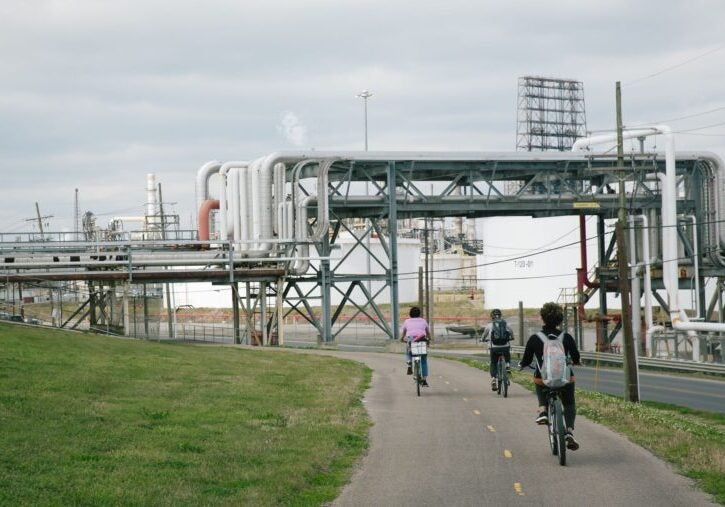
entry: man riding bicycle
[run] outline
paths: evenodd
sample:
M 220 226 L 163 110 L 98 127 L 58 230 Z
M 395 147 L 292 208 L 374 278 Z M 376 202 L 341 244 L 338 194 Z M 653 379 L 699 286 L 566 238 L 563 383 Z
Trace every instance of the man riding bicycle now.
M 510 370 L 510 343 L 514 338 L 513 331 L 502 317 L 502 312 L 498 308 L 491 311 L 491 321 L 484 329 L 482 337 L 483 342 L 489 341 L 491 387 L 493 391 L 497 391 L 497 379 L 496 375 L 498 359 L 502 355 L 506 363 L 507 370 Z
M 563 310 L 561 306 L 552 302 L 543 305 L 540 312 L 543 323 L 541 334 L 537 333 L 530 336 L 527 342 L 523 357 L 519 364 L 520 369 L 529 366 L 535 361 L 534 380 L 538 402 L 538 409 L 539 413 L 536 419 L 537 424 L 545 425 L 549 422 L 546 410 L 546 394 L 548 389 L 543 383 L 540 367 L 543 361 L 544 347 L 544 340 L 541 336 L 545 336 L 547 340 L 561 340 L 566 354 L 575 366 L 580 364 L 580 355 L 576 343 L 571 335 L 561 331 L 559 327 L 563 321 Z M 567 430 L 566 440 L 568 449 L 576 450 L 580 447 L 573 435 L 576 412 L 574 374 L 570 371 L 570 382 L 560 389 Z
M 401 334 L 401 341 L 406 343 L 405 357 L 407 365 L 407 374 L 412 375 L 412 368 L 410 350 L 410 342 L 424 340 L 430 343 L 430 330 L 426 320 L 420 317 L 421 313 L 420 308 L 416 307 L 412 307 L 409 312 L 409 318 L 404 321 Z M 421 355 L 422 382 L 421 385 L 425 387 L 430 386 L 427 382 L 428 370 L 427 355 Z

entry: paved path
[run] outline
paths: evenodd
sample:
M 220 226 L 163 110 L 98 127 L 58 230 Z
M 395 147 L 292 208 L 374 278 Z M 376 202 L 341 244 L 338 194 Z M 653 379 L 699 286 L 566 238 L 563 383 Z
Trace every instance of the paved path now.
M 373 422 L 369 452 L 334 505 L 339 506 L 541 505 L 576 506 L 686 505 L 690 506 L 713 505 L 705 495 L 694 490 L 690 481 L 676 474 L 664 463 L 646 451 L 607 429 L 582 418 L 578 418 L 576 435 L 582 446 L 580 450 L 568 453 L 568 466 L 561 468 L 549 450 L 545 427 L 533 424 L 536 403 L 533 394 L 513 384 L 508 399 L 500 398 L 489 389 L 487 374 L 459 362 L 431 357 L 431 385 L 419 398 L 415 396 L 413 382 L 405 375 L 401 356 L 390 354 L 335 352 L 336 356 L 362 361 L 373 369 L 372 385 L 363 399 Z

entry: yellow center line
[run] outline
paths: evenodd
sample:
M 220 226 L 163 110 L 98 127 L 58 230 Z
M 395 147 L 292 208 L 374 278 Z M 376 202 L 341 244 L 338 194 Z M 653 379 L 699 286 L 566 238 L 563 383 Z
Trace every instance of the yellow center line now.
M 521 496 L 525 496 L 525 494 L 522 489 L 521 483 L 515 482 L 514 485 L 514 489 L 520 497 Z
M 480 411 L 476 409 L 474 409 L 473 412 L 476 415 L 480 415 Z
M 495 432 L 496 431 L 494 427 L 490 425 L 487 425 L 487 429 L 491 432 Z
M 512 458 L 512 454 L 510 450 L 506 449 L 504 451 L 504 457 L 507 458 Z

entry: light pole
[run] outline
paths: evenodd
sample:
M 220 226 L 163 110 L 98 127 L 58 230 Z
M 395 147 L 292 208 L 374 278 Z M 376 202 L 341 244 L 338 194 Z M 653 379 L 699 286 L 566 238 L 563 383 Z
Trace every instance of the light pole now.
M 368 151 L 367 101 L 374 94 L 366 89 L 357 95 L 358 98 L 362 98 L 364 103 L 364 150 Z M 366 269 L 368 277 L 366 285 L 369 294 L 371 294 L 371 282 L 370 278 L 371 272 L 371 256 L 370 235 L 373 233 L 370 230 L 366 236 L 366 245 L 367 249 L 366 262 Z M 365 192 L 366 196 L 369 195 L 369 184 L 366 180 L 365 185 Z
M 364 102 L 364 150 L 368 152 L 368 138 L 367 117 L 367 104 L 368 98 L 372 97 L 373 93 L 368 90 L 364 90 L 357 95 L 358 98 L 362 98 Z

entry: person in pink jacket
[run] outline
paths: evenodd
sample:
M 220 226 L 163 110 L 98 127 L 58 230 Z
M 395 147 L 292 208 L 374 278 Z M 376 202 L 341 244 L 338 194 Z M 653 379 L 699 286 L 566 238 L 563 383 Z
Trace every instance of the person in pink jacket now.
M 416 307 L 411 307 L 409 314 L 409 318 L 405 320 L 402 326 L 401 341 L 406 343 L 406 348 L 405 357 L 407 365 L 407 374 L 412 375 L 412 369 L 409 343 L 413 341 L 418 341 L 423 340 L 430 343 L 430 331 L 428 323 L 424 318 L 420 317 L 421 313 L 420 308 Z M 421 385 L 426 387 L 430 386 L 427 381 L 428 371 L 427 354 L 421 357 L 421 364 L 423 380 Z

